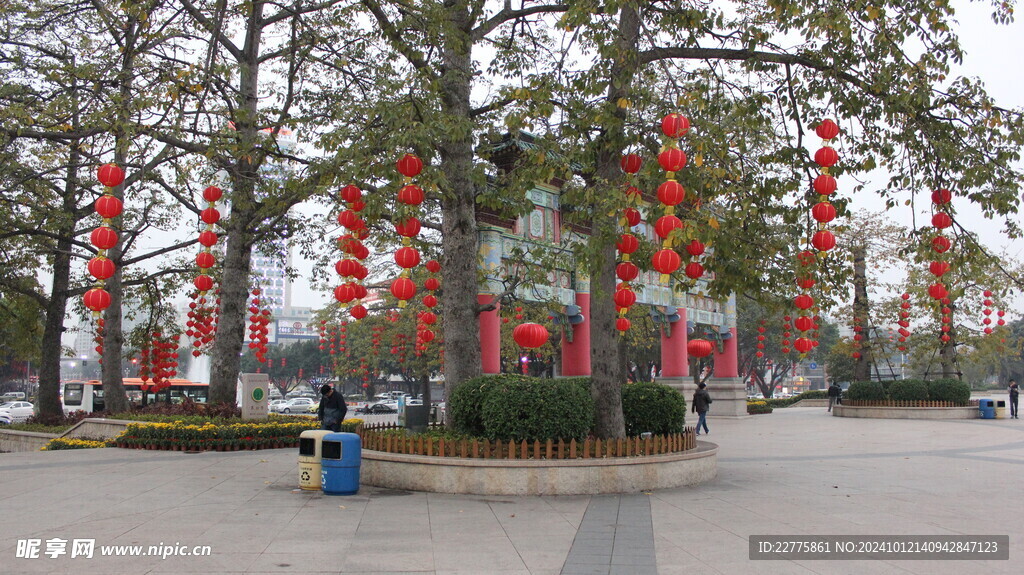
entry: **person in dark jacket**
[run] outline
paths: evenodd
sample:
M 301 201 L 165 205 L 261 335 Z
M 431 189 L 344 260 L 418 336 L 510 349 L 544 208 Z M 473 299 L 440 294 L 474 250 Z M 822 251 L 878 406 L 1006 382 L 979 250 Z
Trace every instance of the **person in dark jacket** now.
M 1018 405 L 1019 399 L 1019 387 L 1014 379 L 1010 379 L 1008 387 L 1010 408 L 1011 408 L 1011 418 L 1019 419 Z
M 694 393 L 692 401 L 691 412 L 699 414 L 698 422 L 696 428 L 696 435 L 700 435 L 700 431 L 702 426 L 706 435 L 709 431 L 706 421 L 706 415 L 712 400 L 708 391 L 705 383 L 699 383 L 698 390 Z
M 834 404 L 839 404 L 842 390 L 838 383 L 833 380 L 828 390 L 828 410 L 830 413 Z
M 341 395 L 335 392 L 330 385 L 323 385 L 321 388 L 322 397 L 318 407 L 318 418 L 322 424 L 322 429 L 339 432 L 341 423 L 344 419 L 347 412 L 347 406 Z

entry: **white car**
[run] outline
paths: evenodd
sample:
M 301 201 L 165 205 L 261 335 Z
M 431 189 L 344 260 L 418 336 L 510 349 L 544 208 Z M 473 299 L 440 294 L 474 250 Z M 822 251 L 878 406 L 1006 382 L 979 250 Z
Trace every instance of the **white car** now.
M 280 408 L 284 407 L 288 402 L 288 400 L 279 399 L 269 400 L 268 407 L 269 412 L 275 413 L 279 412 Z
M 9 418 L 11 423 L 18 423 L 23 422 L 34 414 L 34 407 L 32 403 L 24 401 L 14 401 L 0 404 L 0 415 L 6 415 L 5 419 Z
M 304 413 L 315 403 L 312 399 L 306 398 L 296 398 L 287 401 L 285 404 L 279 406 L 278 411 L 280 413 L 288 414 L 293 412 L 300 413 Z

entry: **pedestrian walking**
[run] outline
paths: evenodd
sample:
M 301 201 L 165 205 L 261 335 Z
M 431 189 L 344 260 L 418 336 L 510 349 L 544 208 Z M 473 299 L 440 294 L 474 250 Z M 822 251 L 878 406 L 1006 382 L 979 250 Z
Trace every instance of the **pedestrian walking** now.
M 829 402 L 828 405 L 828 412 L 831 412 L 833 405 L 839 403 L 839 399 L 842 391 L 840 386 L 833 379 L 827 393 Z
M 697 390 L 694 394 L 692 400 L 691 411 L 698 414 L 698 420 L 696 428 L 696 435 L 700 435 L 701 426 L 706 434 L 710 433 L 706 421 L 706 417 L 709 407 L 712 402 L 709 392 L 707 391 L 705 383 L 700 383 Z
M 1010 379 L 1008 387 L 1011 413 L 1011 418 L 1019 419 L 1018 410 L 1019 389 L 1018 385 L 1014 379 Z

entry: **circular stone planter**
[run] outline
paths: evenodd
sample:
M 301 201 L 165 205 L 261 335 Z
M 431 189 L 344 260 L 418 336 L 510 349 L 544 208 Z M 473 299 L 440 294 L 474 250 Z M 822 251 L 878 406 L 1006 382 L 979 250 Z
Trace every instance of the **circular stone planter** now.
M 361 484 L 394 489 L 446 493 L 489 495 L 572 495 L 640 492 L 647 490 L 672 488 L 701 483 L 713 479 L 717 473 L 717 444 L 699 441 L 697 448 L 686 452 L 640 457 L 604 458 L 564 460 L 510 460 L 442 457 L 400 454 L 363 450 L 360 474 Z
M 835 405 L 831 410 L 834 417 L 862 418 L 891 419 L 949 420 L 975 419 L 979 417 L 979 410 L 978 406 L 952 407 L 892 407 Z

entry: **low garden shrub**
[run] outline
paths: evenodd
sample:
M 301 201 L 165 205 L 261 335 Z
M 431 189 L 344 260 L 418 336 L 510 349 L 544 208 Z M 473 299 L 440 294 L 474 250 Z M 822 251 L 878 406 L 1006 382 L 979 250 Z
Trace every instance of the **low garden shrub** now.
M 866 381 L 862 382 L 854 382 L 850 384 L 849 388 L 843 395 L 844 399 L 857 400 L 886 400 L 886 395 L 883 387 L 880 383 L 871 381 Z
M 558 379 L 519 378 L 514 379 L 505 378 L 498 382 L 492 382 L 483 386 L 494 386 L 484 392 L 482 415 L 483 437 L 490 439 L 512 440 L 583 439 L 588 435 L 594 424 L 594 404 L 590 393 L 577 383 Z
M 681 433 L 684 427 L 686 411 L 686 402 L 682 394 L 667 385 L 650 382 L 639 382 L 622 386 L 622 402 L 627 436 L 634 436 L 646 432 L 651 432 L 656 435 Z
M 894 381 L 889 387 L 889 398 L 896 401 L 924 401 L 929 399 L 929 392 L 927 383 L 920 380 L 909 379 Z
M 108 442 L 101 440 L 94 440 L 82 438 L 56 438 L 51 440 L 39 450 L 47 451 L 80 449 L 103 448 L 108 446 Z
M 287 422 L 278 421 L 235 423 L 218 425 L 213 423 L 191 424 L 180 421 L 165 423 L 132 423 L 112 442 L 121 447 L 160 449 L 181 449 L 194 450 L 253 449 L 295 446 L 301 431 L 320 428 L 319 423 L 308 417 Z
M 755 400 L 757 401 L 748 400 L 747 405 L 747 414 L 763 414 L 772 413 L 773 407 L 764 400 Z
M 447 400 L 447 414 L 456 430 L 467 435 L 483 437 L 485 433 L 483 418 L 483 406 L 491 390 L 498 386 L 505 384 L 531 380 L 527 376 L 508 374 L 501 375 L 490 375 L 473 378 L 462 383 L 455 389 Z
M 928 391 L 928 399 L 938 401 L 949 401 L 959 405 L 965 405 L 969 403 L 971 390 L 969 385 L 956 379 L 950 378 L 946 378 L 929 381 L 927 385 Z

